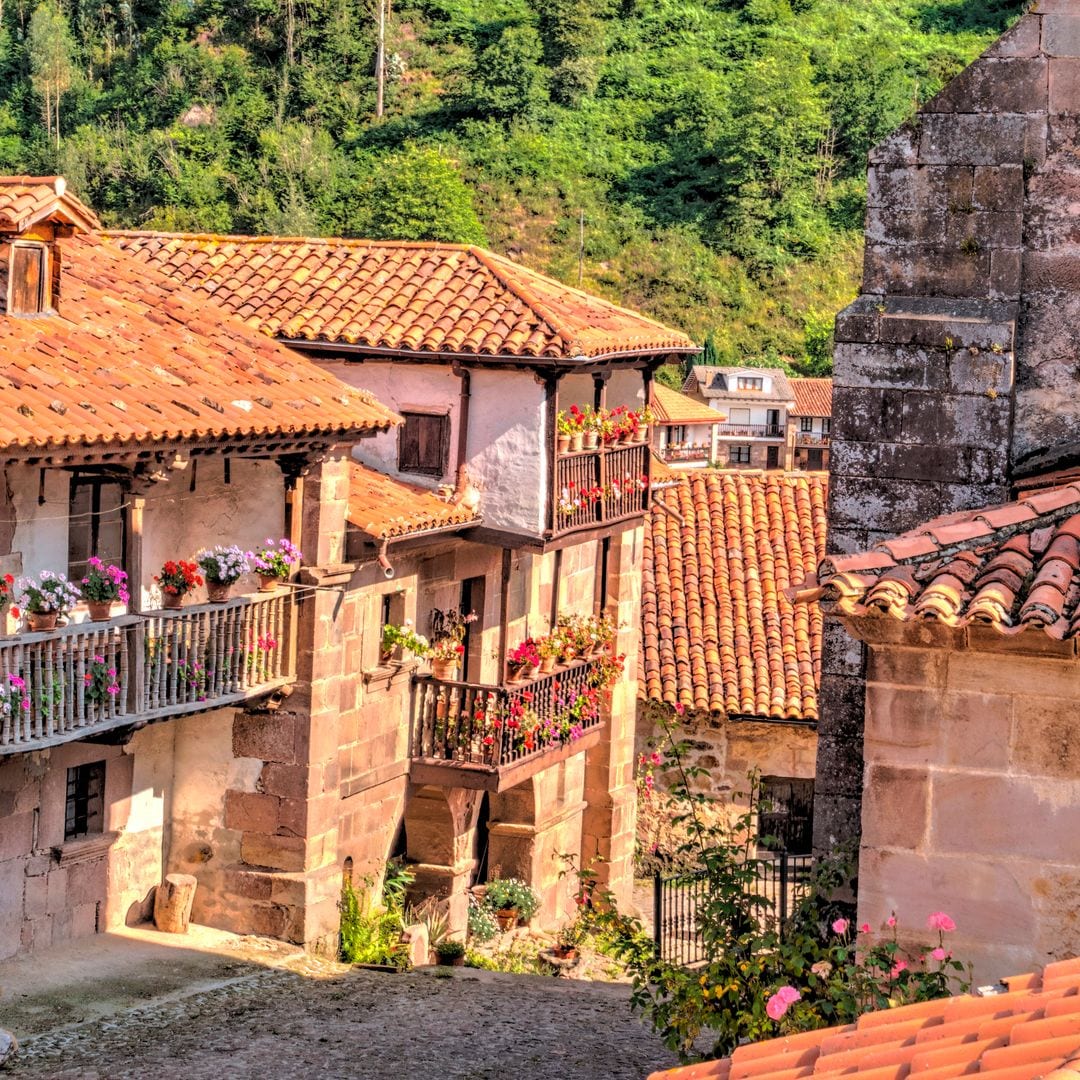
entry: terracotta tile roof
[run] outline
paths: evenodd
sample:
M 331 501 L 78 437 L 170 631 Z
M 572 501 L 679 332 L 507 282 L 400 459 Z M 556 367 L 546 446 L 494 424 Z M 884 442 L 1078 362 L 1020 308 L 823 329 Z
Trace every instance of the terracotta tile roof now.
M 394 478 L 354 461 L 351 466 L 348 522 L 376 540 L 390 539 L 452 526 L 465 526 L 477 523 L 479 518 L 476 508 L 464 504 L 445 501 L 431 491 Z
M 94 229 L 100 227 L 94 213 L 66 190 L 66 183 L 63 177 L 55 176 L 42 177 L 9 176 L 0 178 L 0 232 L 21 232 L 46 219 L 57 220 L 86 229 Z
M 1046 966 L 1042 974 L 1007 979 L 1008 992 L 984 996 L 964 995 L 864 1014 L 855 1025 L 823 1029 L 741 1046 L 729 1058 L 655 1073 L 648 1080 L 778 1080 L 782 1078 L 855 1076 L 870 1080 L 937 1080 L 964 1075 L 1009 1080 L 1076 1080 L 1080 1075 L 1080 958 Z
M 826 528 L 827 478 L 824 474 L 734 471 L 681 474 L 678 485 L 655 496 L 675 514 L 653 507 L 644 536 L 642 691 L 648 699 L 731 715 L 810 721 L 818 718 L 822 621 L 816 606 L 793 605 L 783 591 L 806 575 L 823 558 Z
M 683 392 L 698 392 L 708 399 L 719 399 L 740 405 L 754 402 L 789 403 L 795 399 L 791 384 L 783 370 L 778 368 L 726 367 L 706 365 L 693 365 L 683 385 Z M 742 390 L 737 389 L 737 378 L 741 375 L 771 380 L 770 392 Z
M 253 327 L 282 339 L 346 344 L 383 350 L 566 359 L 620 352 L 698 351 L 686 335 L 481 249 L 459 245 L 308 238 L 202 236 L 118 232 L 111 234 L 114 243 L 220 304 Z
M 789 384 L 794 395 L 795 404 L 791 411 L 792 416 L 832 417 L 832 392 L 833 382 L 831 378 L 791 378 Z
M 821 599 L 826 607 L 851 615 L 890 615 L 904 621 L 926 619 L 957 627 L 976 623 L 990 625 L 1006 636 L 1039 627 L 1051 638 L 1064 639 L 1080 635 L 1080 483 L 1076 483 L 1031 494 L 1012 503 L 938 518 L 862 554 L 824 559 L 817 572 L 795 591 L 799 599 Z
M 725 421 L 726 415 L 686 395 L 656 382 L 654 389 L 653 410 L 659 422 L 680 424 L 719 423 Z
M 58 313 L 0 318 L 0 448 L 35 447 L 209 438 L 236 435 L 346 433 L 388 429 L 398 418 L 365 393 L 353 389 L 288 349 L 252 331 L 207 302 L 93 234 L 80 234 L 57 242 L 63 263 Z

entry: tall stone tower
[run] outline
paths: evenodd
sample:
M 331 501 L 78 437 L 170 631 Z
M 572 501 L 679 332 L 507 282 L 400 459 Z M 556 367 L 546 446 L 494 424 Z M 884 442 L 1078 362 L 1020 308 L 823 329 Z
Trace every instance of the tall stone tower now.
M 863 293 L 837 320 L 829 550 L 852 554 L 935 516 L 1007 500 L 1023 477 L 1080 461 L 1080 104 L 1080 0 L 1038 0 L 1007 34 L 870 154 Z M 825 635 L 815 834 L 818 849 L 859 838 L 862 777 L 863 654 L 837 624 L 830 624 Z

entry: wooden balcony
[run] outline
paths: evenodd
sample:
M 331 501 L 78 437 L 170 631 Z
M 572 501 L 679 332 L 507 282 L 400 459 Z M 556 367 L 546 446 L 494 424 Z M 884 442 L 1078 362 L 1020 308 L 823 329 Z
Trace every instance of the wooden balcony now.
M 597 665 L 581 660 L 527 682 L 497 686 L 440 680 L 428 675 L 415 678 L 410 779 L 413 783 L 501 792 L 525 780 L 541 770 L 597 745 L 603 725 L 598 714 L 582 720 L 569 735 L 564 733 L 567 704 L 590 688 Z
M 41 749 L 134 724 L 241 703 L 271 692 L 293 680 L 294 603 L 290 592 L 237 597 L 226 602 L 114 619 L 107 623 L 83 623 L 48 632 L 20 634 L 0 641 L 0 755 Z
M 575 453 L 559 454 L 556 459 L 553 519 L 549 530 L 553 537 L 615 523 L 644 515 L 648 509 L 650 492 L 647 480 L 643 483 L 641 478 L 650 476 L 650 449 L 647 443 L 634 443 Z
M 750 425 L 727 423 L 719 423 L 716 427 L 720 436 L 726 438 L 756 438 L 783 439 L 785 435 L 785 425 Z

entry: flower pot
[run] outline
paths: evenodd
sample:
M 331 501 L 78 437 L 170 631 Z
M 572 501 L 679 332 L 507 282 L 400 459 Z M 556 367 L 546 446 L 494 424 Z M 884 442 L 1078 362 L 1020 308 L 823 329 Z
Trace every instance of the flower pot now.
M 632 439 L 632 433 L 629 429 L 620 433 L 618 439 L 618 445 L 628 445 Z
M 279 586 L 281 579 L 276 576 L 267 575 L 263 574 L 259 574 L 259 592 L 274 592 Z
M 586 450 L 594 450 L 597 448 L 599 440 L 599 434 L 595 431 L 584 432 L 583 441 L 583 448 Z
M 457 660 L 448 660 L 432 659 L 431 664 L 433 677 L 442 680 L 451 680 L 455 673 L 457 666 Z
M 183 594 L 163 592 L 162 607 L 167 610 L 179 610 L 183 604 Z
M 29 628 L 32 632 L 49 631 L 56 629 L 59 612 L 28 612 L 26 616 Z
M 87 601 L 87 606 L 90 620 L 97 622 L 109 621 L 111 617 L 111 601 Z
M 516 667 L 508 666 L 507 671 L 507 683 L 517 683 L 523 681 L 524 677 L 524 669 L 521 667 Z
M 380 651 L 380 666 L 387 666 L 393 658 L 394 654 L 394 649 L 389 650 L 384 650 Z
M 229 597 L 231 587 L 231 583 L 212 582 L 208 580 L 207 585 L 208 598 L 210 602 L 217 603 L 226 601 Z
M 648 425 L 642 425 L 635 429 L 633 441 L 637 443 L 645 443 L 648 438 Z
M 571 443 L 571 434 L 559 434 L 557 437 L 557 453 L 564 454 L 569 451 Z
M 443 966 L 460 967 L 464 966 L 465 960 L 464 955 L 452 957 L 445 957 L 436 953 L 437 966 Z
M 556 656 L 546 656 L 541 659 L 539 669 L 541 674 L 548 674 L 553 671 L 556 663 Z
M 565 960 L 576 960 L 578 956 L 578 951 L 577 946 L 557 944 L 550 950 L 556 959 Z
M 515 907 L 495 911 L 495 915 L 501 930 L 505 932 L 512 929 L 516 926 L 518 919 L 518 909 Z
M 560 662 L 564 664 L 572 663 L 575 659 L 577 654 L 575 648 L 568 648 L 563 650 L 560 656 Z
M 539 673 L 541 667 L 537 664 L 529 664 L 523 671 L 523 678 L 527 681 L 535 678 Z
M 569 446 L 570 452 L 580 452 L 583 448 L 584 433 L 579 431 L 574 433 L 570 436 L 570 444 Z

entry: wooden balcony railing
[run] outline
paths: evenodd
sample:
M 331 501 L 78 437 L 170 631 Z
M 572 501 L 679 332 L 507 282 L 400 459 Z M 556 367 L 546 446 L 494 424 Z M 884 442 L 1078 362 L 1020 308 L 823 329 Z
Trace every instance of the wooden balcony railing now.
M 648 484 L 642 480 L 649 474 L 649 446 L 643 442 L 559 455 L 556 460 L 556 489 L 553 509 L 554 519 L 550 526 L 552 535 L 560 535 L 641 515 L 647 512 L 650 494 Z
M 415 677 L 411 778 L 413 782 L 499 791 L 514 785 L 536 772 L 596 744 L 602 727 L 599 710 L 599 694 L 592 692 L 597 666 L 591 661 L 579 661 L 530 681 L 499 686 L 440 680 L 428 675 Z M 569 714 L 579 697 L 586 705 L 580 717 Z
M 795 445 L 801 447 L 807 447 L 814 448 L 819 447 L 826 448 L 830 446 L 831 440 L 831 435 L 807 432 L 797 432 L 795 436 Z
M 292 656 L 294 605 L 289 592 L 235 598 L 228 602 L 118 618 L 106 623 L 87 623 L 0 639 L 0 755 L 47 747 L 138 722 L 235 704 L 278 688 L 295 677 Z
M 775 438 L 782 439 L 785 434 L 785 425 L 748 425 L 728 423 L 721 423 L 715 426 L 722 437 L 760 438 Z
M 712 448 L 710 444 L 702 444 L 693 446 L 673 447 L 669 446 L 662 449 L 659 454 L 663 460 L 669 463 L 691 461 L 710 461 L 712 454 Z

